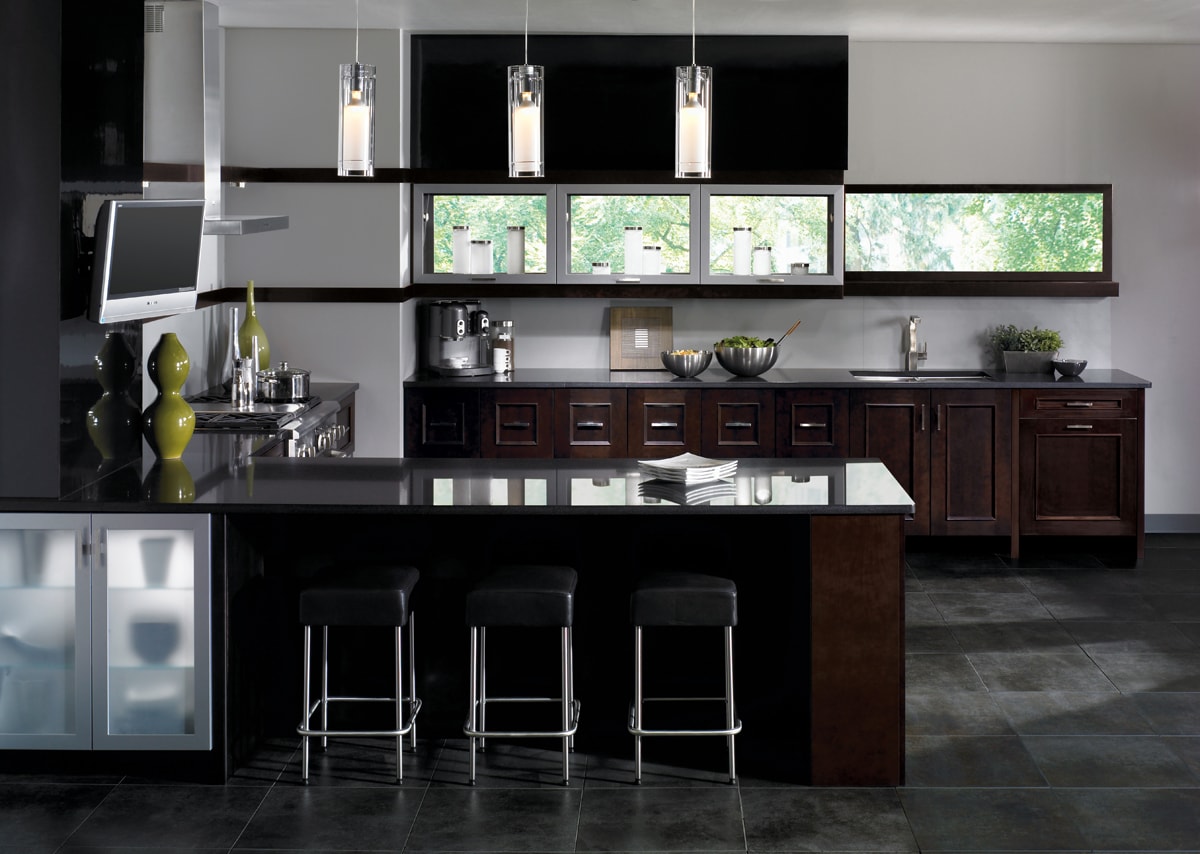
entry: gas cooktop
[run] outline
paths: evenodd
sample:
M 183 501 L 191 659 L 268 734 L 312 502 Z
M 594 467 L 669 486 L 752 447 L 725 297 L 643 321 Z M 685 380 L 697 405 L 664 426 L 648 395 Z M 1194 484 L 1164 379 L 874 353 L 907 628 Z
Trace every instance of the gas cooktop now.
M 275 433 L 322 401 L 318 396 L 312 396 L 301 401 L 283 402 L 256 402 L 245 408 L 234 408 L 227 393 L 217 390 L 211 390 L 187 399 L 196 414 L 196 431 L 224 431 L 254 433 Z

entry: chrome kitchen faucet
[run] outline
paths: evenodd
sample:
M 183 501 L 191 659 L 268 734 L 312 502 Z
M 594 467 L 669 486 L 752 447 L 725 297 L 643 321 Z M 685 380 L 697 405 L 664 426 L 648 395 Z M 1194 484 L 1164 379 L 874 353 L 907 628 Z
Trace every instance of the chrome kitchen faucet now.
M 927 360 L 927 343 L 918 344 L 917 335 L 917 327 L 921 320 L 920 316 L 909 316 L 905 347 L 905 371 L 915 371 L 918 367 L 918 362 Z

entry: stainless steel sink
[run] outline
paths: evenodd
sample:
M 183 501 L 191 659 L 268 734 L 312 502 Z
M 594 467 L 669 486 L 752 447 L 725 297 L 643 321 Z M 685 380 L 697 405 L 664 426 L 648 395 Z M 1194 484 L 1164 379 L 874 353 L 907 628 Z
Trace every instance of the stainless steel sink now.
M 994 380 L 986 371 L 965 369 L 963 370 L 923 370 L 919 371 L 853 370 L 849 372 L 854 379 L 876 382 L 921 382 L 925 381 L 952 382 L 989 382 Z

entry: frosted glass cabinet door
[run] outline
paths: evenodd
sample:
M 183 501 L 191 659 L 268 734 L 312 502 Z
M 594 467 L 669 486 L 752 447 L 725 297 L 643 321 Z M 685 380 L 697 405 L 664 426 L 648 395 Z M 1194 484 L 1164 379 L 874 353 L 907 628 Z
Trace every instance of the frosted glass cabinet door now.
M 88 749 L 91 744 L 90 596 L 84 554 L 90 526 L 87 514 L 0 514 L 0 749 Z
M 94 749 L 211 749 L 211 686 L 209 517 L 201 515 L 142 515 L 93 515 L 97 555 L 92 573 L 94 704 Z

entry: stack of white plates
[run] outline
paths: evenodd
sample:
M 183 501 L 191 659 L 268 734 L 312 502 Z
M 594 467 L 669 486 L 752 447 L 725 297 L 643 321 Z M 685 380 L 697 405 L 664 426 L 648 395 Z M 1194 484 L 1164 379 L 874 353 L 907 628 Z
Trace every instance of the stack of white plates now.
M 737 472 L 737 460 L 715 460 L 688 453 L 674 457 L 660 460 L 639 461 L 639 470 L 661 480 L 686 484 L 705 483 L 731 477 Z
M 691 505 L 706 504 L 718 499 L 735 497 L 736 491 L 735 484 L 720 480 L 713 483 L 690 485 L 679 482 L 671 482 L 658 479 L 653 479 L 639 484 L 639 495 L 644 499 L 655 499 L 668 501 L 680 505 Z

